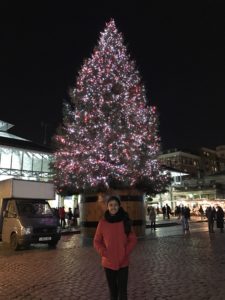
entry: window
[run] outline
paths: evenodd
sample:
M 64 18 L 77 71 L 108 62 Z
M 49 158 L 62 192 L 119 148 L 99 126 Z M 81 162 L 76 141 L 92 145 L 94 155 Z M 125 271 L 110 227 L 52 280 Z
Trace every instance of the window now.
M 16 209 L 15 205 L 13 201 L 10 201 L 8 204 L 8 212 L 7 217 L 12 218 L 14 218 L 16 214 Z
M 12 149 L 4 148 L 3 148 L 1 150 L 1 160 L 0 167 L 2 168 L 6 168 L 10 169 L 11 167 L 11 161 L 12 153 Z
M 51 159 L 50 156 L 46 155 L 43 155 L 42 171 L 45 172 L 49 172 L 50 171 L 49 167 L 49 163 Z
M 36 153 L 34 153 L 33 156 L 33 171 L 39 171 L 40 173 L 42 166 L 42 156 L 40 154 Z
M 52 211 L 48 203 L 48 202 L 40 200 L 35 200 L 23 199 L 19 199 L 21 200 L 17 200 L 17 205 L 20 216 L 21 215 L 32 218 L 36 218 L 47 217 L 52 216 Z
M 22 165 L 22 151 L 16 150 L 14 149 L 12 153 L 12 169 L 15 169 L 20 170 Z
M 30 152 L 25 152 L 24 155 L 23 166 L 23 170 L 30 171 L 32 170 L 32 153 Z

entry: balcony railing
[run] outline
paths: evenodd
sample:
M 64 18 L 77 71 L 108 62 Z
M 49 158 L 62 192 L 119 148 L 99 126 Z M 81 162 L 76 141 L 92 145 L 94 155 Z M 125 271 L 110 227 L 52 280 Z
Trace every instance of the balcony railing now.
M 44 180 L 52 180 L 53 174 L 50 172 L 37 171 L 21 170 L 14 169 L 0 168 L 0 175 L 6 175 L 15 177 L 20 178 L 34 178 L 41 181 Z

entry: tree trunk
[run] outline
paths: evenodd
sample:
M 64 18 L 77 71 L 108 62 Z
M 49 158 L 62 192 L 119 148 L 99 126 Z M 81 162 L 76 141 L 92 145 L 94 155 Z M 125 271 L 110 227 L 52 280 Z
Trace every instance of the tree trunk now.
M 121 204 L 123 208 L 127 211 L 132 221 L 134 231 L 138 237 L 144 236 L 145 234 L 146 220 L 145 216 L 144 195 L 143 193 L 137 190 L 132 189 L 122 190 L 114 190 L 110 189 L 107 193 L 89 194 L 83 194 L 81 198 L 80 209 L 81 232 L 84 238 L 93 238 L 95 233 L 98 222 L 103 216 L 106 209 L 106 204 L 107 198 L 111 195 L 115 195 L 120 196 Z

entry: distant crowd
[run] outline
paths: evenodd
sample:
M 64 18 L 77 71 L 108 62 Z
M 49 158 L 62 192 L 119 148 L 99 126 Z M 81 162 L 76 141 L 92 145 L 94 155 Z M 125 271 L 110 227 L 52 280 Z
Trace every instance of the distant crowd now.
M 154 206 L 148 206 L 147 209 L 147 213 L 149 217 L 150 223 L 150 228 L 156 230 L 156 215 L 162 213 L 164 221 L 165 219 L 169 220 L 171 215 L 175 216 L 179 220 L 181 221 L 182 226 L 184 233 L 189 233 L 189 223 L 191 216 L 191 211 L 189 207 L 187 206 L 182 205 L 180 206 L 176 206 L 174 212 L 173 212 L 168 204 L 167 204 L 163 206 L 161 210 L 157 207 L 157 208 L 152 207 Z M 221 206 L 217 205 L 216 207 L 217 208 L 209 206 L 204 210 L 201 204 L 198 210 L 199 216 L 200 216 L 202 221 L 206 218 L 207 218 L 208 224 L 208 230 L 210 233 L 214 233 L 214 228 L 216 223 L 216 226 L 220 231 L 222 234 L 224 231 L 224 212 Z
M 77 218 L 79 218 L 79 207 L 75 207 L 73 212 L 70 206 L 68 210 L 69 211 L 65 211 L 65 207 L 63 205 L 62 207 L 56 208 L 53 209 L 55 214 L 58 218 L 60 223 L 61 228 L 70 228 L 74 226 L 77 226 Z

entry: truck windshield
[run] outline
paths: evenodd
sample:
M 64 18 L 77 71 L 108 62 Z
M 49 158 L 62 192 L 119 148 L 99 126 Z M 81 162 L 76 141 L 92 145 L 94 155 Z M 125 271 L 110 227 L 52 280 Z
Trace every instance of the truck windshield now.
M 21 199 L 16 201 L 19 215 L 28 217 L 32 218 L 45 217 L 53 216 L 53 213 L 49 205 L 46 201 L 38 200 L 33 200 Z

